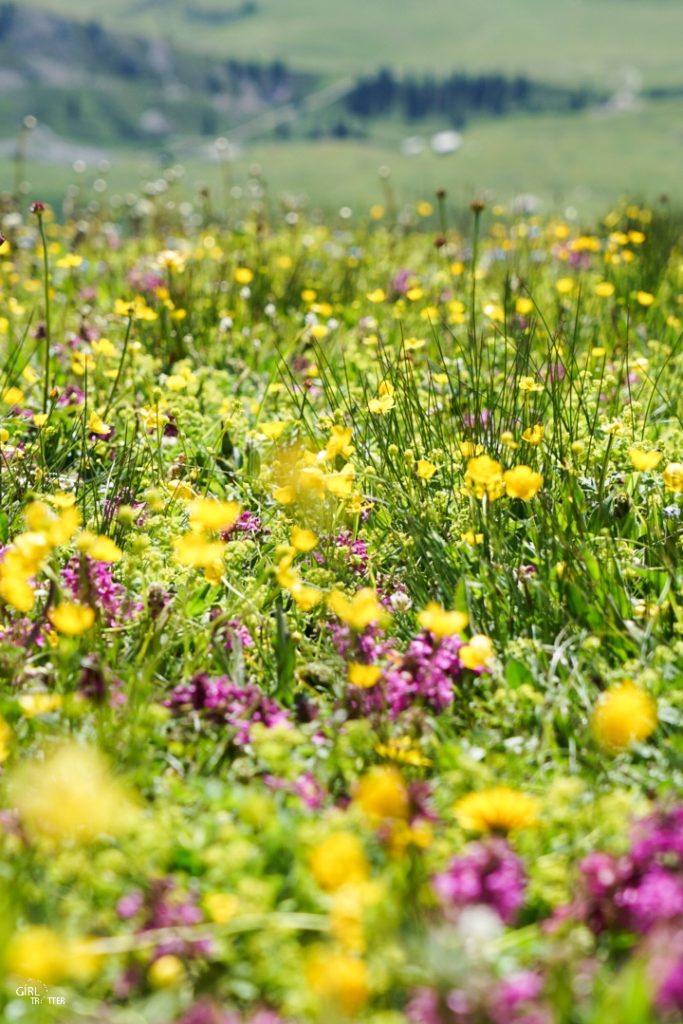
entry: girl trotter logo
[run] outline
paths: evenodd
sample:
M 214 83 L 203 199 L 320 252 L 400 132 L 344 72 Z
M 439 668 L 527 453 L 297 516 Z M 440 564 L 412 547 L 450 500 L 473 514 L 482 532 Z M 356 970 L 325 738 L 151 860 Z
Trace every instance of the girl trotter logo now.
M 40 1005 L 44 1004 L 53 1005 L 65 1005 L 66 1000 L 64 996 L 51 994 L 48 986 L 41 982 L 30 979 L 18 985 L 15 990 L 17 997 L 24 999 L 28 999 L 34 1005 Z

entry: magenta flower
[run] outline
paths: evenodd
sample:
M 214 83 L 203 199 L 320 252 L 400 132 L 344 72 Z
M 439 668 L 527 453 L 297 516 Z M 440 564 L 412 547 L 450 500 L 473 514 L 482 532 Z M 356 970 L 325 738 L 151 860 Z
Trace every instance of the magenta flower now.
M 495 837 L 485 841 L 470 844 L 462 856 L 454 858 L 445 871 L 435 876 L 433 886 L 445 908 L 456 912 L 466 906 L 478 904 L 486 905 L 498 913 L 502 921 L 508 925 L 513 923 L 523 903 L 526 884 L 525 873 L 521 860 L 514 854 L 506 840 Z

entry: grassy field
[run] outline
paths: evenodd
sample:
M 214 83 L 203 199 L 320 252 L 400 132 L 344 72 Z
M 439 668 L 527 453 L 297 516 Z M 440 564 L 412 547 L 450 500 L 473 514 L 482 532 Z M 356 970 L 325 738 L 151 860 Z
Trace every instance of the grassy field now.
M 683 216 L 620 203 L 595 223 L 474 206 L 458 224 L 438 225 L 437 210 L 421 205 L 410 222 L 387 207 L 350 219 L 265 214 L 259 195 L 236 197 L 227 224 L 170 190 L 125 210 L 84 205 L 59 223 L 41 203 L 3 223 L 0 337 L 0 1019 L 20 1024 L 675 1024 L 683 1011 L 683 268 Z M 347 172 L 327 153 L 335 181 Z
M 683 202 L 683 187 L 678 170 L 683 152 L 682 99 L 642 100 L 637 95 L 642 84 L 679 88 L 679 39 L 683 37 L 683 7 L 672 0 L 572 0 L 544 3 L 539 0 L 432 0 L 427 17 L 423 5 L 383 0 L 368 3 L 352 0 L 342 6 L 318 0 L 260 0 L 254 13 L 230 20 L 207 21 L 188 15 L 188 10 L 219 13 L 237 9 L 216 0 L 167 0 L 162 4 L 114 0 L 105 7 L 90 0 L 36 0 L 35 5 L 66 15 L 100 19 L 115 31 L 172 40 L 180 47 L 227 58 L 287 61 L 294 68 L 312 71 L 333 88 L 385 63 L 396 69 L 523 71 L 534 79 L 592 83 L 626 97 L 622 112 L 584 111 L 568 117 L 509 117 L 467 125 L 462 150 L 449 159 L 437 159 L 428 152 L 413 160 L 400 155 L 402 137 L 429 133 L 448 126 L 447 119 L 401 123 L 394 117 L 362 124 L 367 137 L 344 141 L 308 139 L 307 135 L 326 131 L 346 115 L 340 106 L 312 114 L 291 107 L 290 139 L 275 139 L 273 110 L 253 116 L 216 112 L 207 96 L 195 91 L 166 110 L 172 130 L 162 143 L 164 151 L 187 166 L 188 190 L 206 183 L 220 192 L 220 174 L 204 156 L 211 137 L 198 137 L 203 118 L 215 133 L 245 135 L 243 154 L 232 169 L 236 182 L 243 182 L 251 163 L 262 165 L 273 200 L 285 192 L 307 197 L 313 205 L 329 209 L 348 203 L 368 207 L 378 195 L 377 169 L 390 166 L 398 196 L 408 202 L 444 185 L 455 202 L 463 203 L 475 192 L 488 189 L 505 201 L 518 192 L 532 192 L 548 206 L 576 205 L 588 215 L 597 213 L 619 195 L 640 195 L 652 200 L 663 192 Z M 113 190 L 132 190 L 144 175 L 157 172 L 159 144 L 139 135 L 140 114 L 163 99 L 135 83 L 102 80 L 89 98 L 78 100 L 89 141 L 106 149 Z M 8 130 L 31 110 L 31 98 L 47 97 L 54 97 L 56 131 L 69 136 L 70 116 L 63 97 L 51 85 L 33 86 L 27 80 L 22 93 L 7 91 L 0 104 Z M 69 178 L 69 160 L 60 164 L 30 166 L 30 185 L 59 205 L 59 189 Z M 6 161 L 0 161 L 2 180 L 10 183 L 13 174 Z M 126 118 L 137 141 L 126 142 Z
M 105 6 L 97 0 L 35 0 L 36 5 L 64 14 L 101 19 L 113 27 L 130 32 L 156 33 L 204 51 L 261 60 L 279 58 L 301 67 L 331 75 L 362 72 L 386 64 L 399 68 L 449 71 L 456 67 L 522 71 L 542 78 L 583 79 L 618 85 L 627 69 L 636 68 L 648 82 L 677 84 L 680 73 L 680 40 L 683 36 L 683 9 L 677 0 L 429 0 L 429 5 L 403 0 L 349 0 L 341 5 L 333 0 L 258 0 L 256 14 L 222 24 L 188 19 L 182 12 L 192 5 L 185 0 L 164 0 L 160 3 L 135 4 L 129 0 L 111 0 Z M 201 6 L 216 10 L 236 8 L 239 4 L 214 0 Z
M 402 129 L 395 124 L 378 125 L 371 141 L 254 141 L 231 167 L 233 183 L 244 185 L 251 164 L 260 164 L 273 203 L 284 194 L 305 198 L 313 205 L 328 210 L 349 204 L 363 209 L 385 197 L 377 174 L 380 167 L 389 167 L 398 203 L 431 196 L 440 187 L 448 188 L 451 204 L 463 206 L 477 193 L 488 190 L 505 203 L 518 193 L 533 193 L 551 210 L 571 203 L 587 216 L 602 213 L 617 196 L 639 196 L 654 200 L 664 192 L 675 202 L 683 202 L 683 185 L 677 170 L 683 153 L 683 137 L 679 128 L 683 107 L 681 101 L 669 101 L 618 114 L 587 113 L 562 119 L 519 117 L 475 124 L 465 132 L 462 150 L 448 157 L 437 157 L 428 151 L 415 158 L 403 157 L 399 150 Z M 109 149 L 111 168 L 107 175 L 111 193 L 133 192 L 143 178 L 159 175 L 159 161 L 137 151 Z M 178 140 L 176 155 L 186 168 L 183 190 L 187 196 L 206 184 L 211 189 L 216 203 L 223 203 L 224 180 L 218 164 L 191 157 L 194 149 L 207 143 Z M 68 165 L 46 165 L 33 161 L 28 166 L 29 196 L 45 196 L 58 205 L 74 175 Z M 1 188 L 10 189 L 14 175 L 10 160 L 0 161 Z M 100 174 L 93 166 L 79 179 L 87 190 Z

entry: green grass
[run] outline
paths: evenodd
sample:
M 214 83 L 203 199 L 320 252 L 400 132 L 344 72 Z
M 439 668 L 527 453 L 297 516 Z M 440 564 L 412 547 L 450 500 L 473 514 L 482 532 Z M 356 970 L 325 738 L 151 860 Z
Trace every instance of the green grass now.
M 382 64 L 424 70 L 449 70 L 456 66 L 526 72 L 540 77 L 618 82 L 627 66 L 638 69 L 649 82 L 678 83 L 680 75 L 680 41 L 683 36 L 683 6 L 675 0 L 429 0 L 429 4 L 400 0 L 347 0 L 342 5 L 333 0 L 258 0 L 258 12 L 252 16 L 218 25 L 188 20 L 183 14 L 186 0 L 167 0 L 161 5 L 133 5 L 130 0 L 112 0 L 104 6 L 99 0 L 28 0 L 36 5 L 64 14 L 99 19 L 122 31 L 156 33 L 204 51 L 257 60 L 280 58 L 299 66 L 333 75 L 363 72 Z M 208 6 L 219 9 L 234 5 L 215 0 Z
M 61 224 L 39 207 L 22 223 L 9 219 L 0 276 L 4 302 L 0 327 L 0 1019 L 19 1024 L 61 1024 L 65 1019 L 114 1024 L 184 1024 L 211 1019 L 208 999 L 237 1024 L 418 1024 L 409 1007 L 417 988 L 465 992 L 480 1024 L 501 1024 L 501 979 L 533 969 L 544 987 L 536 1019 L 561 1024 L 671 1024 L 653 1005 L 669 934 L 670 892 L 683 883 L 681 855 L 683 620 L 683 387 L 680 244 L 683 216 L 624 205 L 594 226 L 486 210 L 446 229 L 443 247 L 404 221 L 326 218 L 267 216 L 254 194 L 235 201 L 227 224 L 165 192 L 132 219 L 113 209 L 82 208 Z M 446 870 L 494 874 L 496 885 L 443 892 L 433 881 Z M 21 999 L 28 977 L 66 1000 L 60 1009 Z
M 235 184 L 243 184 L 253 163 L 260 164 L 273 202 L 283 193 L 307 198 L 314 205 L 328 210 L 349 204 L 360 209 L 384 198 L 377 171 L 382 165 L 391 168 L 393 188 L 400 203 L 432 195 L 437 188 L 447 187 L 452 204 L 461 206 L 481 191 L 490 190 L 504 202 L 520 192 L 537 194 L 550 209 L 572 203 L 585 215 L 601 213 L 619 196 L 642 196 L 654 201 L 662 192 L 683 203 L 683 185 L 677 170 L 682 145 L 674 127 L 683 112 L 683 101 L 670 101 L 619 115 L 601 116 L 591 113 L 561 119 L 520 117 L 475 124 L 465 132 L 463 148 L 451 157 L 439 158 L 428 152 L 410 159 L 399 152 L 400 126 L 389 124 L 377 127 L 377 138 L 370 141 L 263 141 L 250 144 L 230 170 Z M 110 150 L 112 168 L 109 177 L 112 192 L 134 190 L 142 178 L 159 176 L 160 163 L 149 156 L 133 150 Z M 218 165 L 195 158 L 185 159 L 197 146 L 188 139 L 177 150 L 186 170 L 183 189 L 188 194 L 207 184 L 217 204 L 222 203 L 223 181 Z M 29 196 L 43 195 L 58 204 L 74 174 L 69 167 L 30 163 L 28 168 Z M 1 190 L 11 187 L 13 170 L 9 161 L 0 161 Z M 88 188 L 97 174 L 94 168 L 80 179 Z

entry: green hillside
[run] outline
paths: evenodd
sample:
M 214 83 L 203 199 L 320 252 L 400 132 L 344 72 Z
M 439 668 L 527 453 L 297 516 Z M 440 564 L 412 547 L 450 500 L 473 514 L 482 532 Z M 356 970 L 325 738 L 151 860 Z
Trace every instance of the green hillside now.
M 444 184 L 457 199 L 488 189 L 505 201 L 519 192 L 532 192 L 551 205 L 571 203 L 596 212 L 619 194 L 654 198 L 664 192 L 683 202 L 683 184 L 677 171 L 683 155 L 683 71 L 679 66 L 683 5 L 676 0 L 456 0 L 348 0 L 342 5 L 325 0 L 109 0 L 25 0 L 20 4 L 0 4 L 0 12 L 14 10 L 14 32 L 0 33 L 0 191 L 9 191 L 15 176 L 10 160 L 23 116 L 36 115 L 41 126 L 28 147 L 28 187 L 59 201 L 81 149 L 90 167 L 109 162 L 111 188 L 130 191 L 171 161 L 185 164 L 188 191 L 205 183 L 220 191 L 221 174 L 213 159 L 213 139 L 223 135 L 238 144 L 233 180 L 243 182 L 252 163 L 262 164 L 273 200 L 283 192 L 308 197 L 315 205 L 369 204 L 379 198 L 378 167 L 390 166 L 397 191 L 409 201 Z M 448 110 L 409 117 L 400 106 L 378 117 L 358 117 L 350 113 L 344 96 L 358 78 L 372 75 L 384 65 L 396 76 L 431 74 L 442 81 L 454 73 L 524 75 L 533 82 L 572 91 L 584 89 L 590 100 L 572 113 L 542 107 L 533 118 L 514 108 L 469 116 L 460 124 Z M 463 129 L 462 149 L 447 158 L 434 157 L 429 148 L 431 134 L 454 125 Z M 408 136 L 419 136 L 424 151 L 416 157 L 403 156 L 401 146 Z M 17 11 L 24 30 L 16 32 Z
M 636 69 L 650 82 L 667 83 L 680 74 L 680 41 L 683 37 L 683 5 L 677 0 L 430 0 L 427 4 L 406 0 L 274 0 L 107 0 L 22 0 L 64 15 L 96 18 L 119 30 L 156 33 L 200 50 L 260 60 L 282 59 L 306 68 L 336 74 L 364 71 L 383 63 L 402 68 L 451 70 L 456 64 L 462 67 L 532 71 L 536 76 L 620 80 L 630 67 Z

